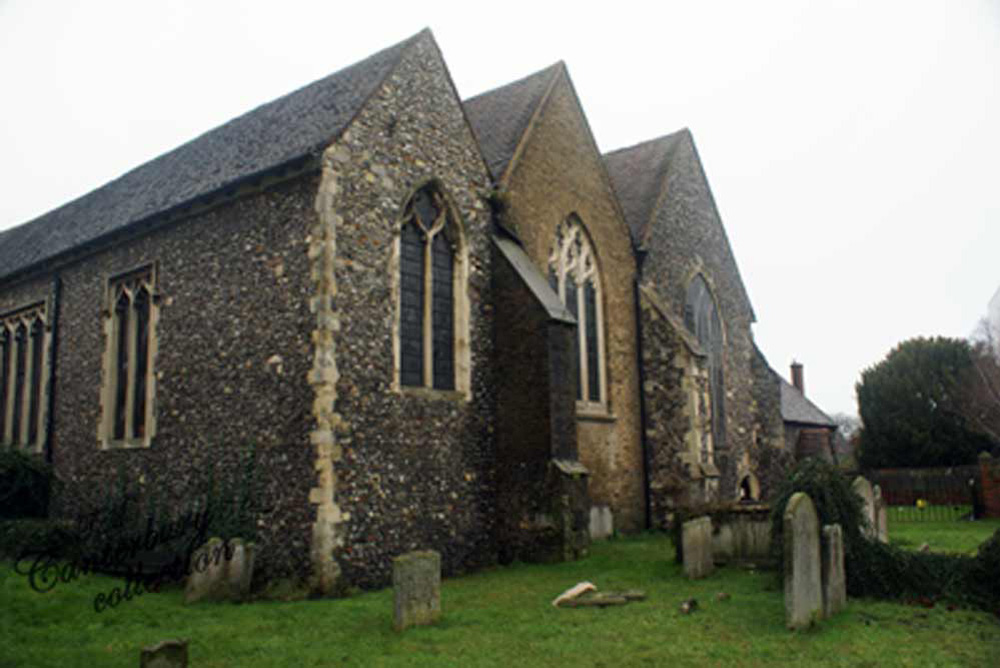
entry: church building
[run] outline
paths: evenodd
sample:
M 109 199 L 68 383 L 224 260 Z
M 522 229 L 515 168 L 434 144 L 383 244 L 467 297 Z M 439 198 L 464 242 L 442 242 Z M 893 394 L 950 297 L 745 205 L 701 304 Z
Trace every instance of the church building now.
M 255 580 L 296 577 L 318 594 L 388 583 L 392 557 L 413 549 L 439 549 L 446 575 L 514 559 L 559 560 L 584 557 L 592 538 L 665 526 L 676 507 L 765 497 L 790 460 L 782 419 L 782 388 L 753 340 L 754 313 L 689 130 L 601 155 L 566 67 L 562 62 L 463 102 L 431 33 L 426 31 L 220 126 L 68 204 L 0 234 L 0 443 L 44 456 L 64 485 L 52 513 L 59 518 L 99 505 L 118 474 L 140 495 L 162 494 L 178 509 L 198 494 L 205 480 L 238 478 L 251 448 L 255 454 L 254 510 L 258 548 Z

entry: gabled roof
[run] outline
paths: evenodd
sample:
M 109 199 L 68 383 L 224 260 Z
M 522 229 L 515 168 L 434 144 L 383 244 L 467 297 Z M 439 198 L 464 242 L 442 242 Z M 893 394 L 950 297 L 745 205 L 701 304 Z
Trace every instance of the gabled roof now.
M 652 218 L 655 207 L 666 184 L 666 178 L 678 146 L 686 135 L 690 139 L 690 132 L 685 128 L 676 132 L 629 147 L 606 153 L 604 159 L 615 190 L 623 208 L 635 245 L 640 247 Z
M 643 249 L 658 211 L 675 194 L 670 187 L 674 184 L 683 191 L 685 183 L 701 183 L 705 196 L 694 203 L 697 207 L 695 215 L 708 216 L 710 221 L 719 226 L 725 245 L 724 254 L 736 277 L 737 286 L 750 313 L 752 322 L 756 320 L 752 305 L 741 276 L 701 161 L 691 133 L 686 127 L 669 135 L 606 153 L 604 160 L 616 193 L 621 201 L 636 248 Z
M 337 138 L 399 62 L 407 49 L 422 37 L 433 38 L 427 30 L 289 94 L 261 106 L 198 137 L 173 150 L 138 167 L 94 191 L 22 225 L 0 233 L 0 280 L 82 245 L 101 240 L 136 223 L 192 203 L 208 195 L 319 153 Z
M 463 103 L 468 118 L 494 178 L 497 182 L 502 179 L 535 113 L 563 65 L 561 61 L 524 78 L 468 99 Z
M 781 405 L 781 412 L 783 421 L 834 428 L 837 427 L 833 420 L 808 399 L 796 388 L 778 374 L 772 371 L 780 383 Z

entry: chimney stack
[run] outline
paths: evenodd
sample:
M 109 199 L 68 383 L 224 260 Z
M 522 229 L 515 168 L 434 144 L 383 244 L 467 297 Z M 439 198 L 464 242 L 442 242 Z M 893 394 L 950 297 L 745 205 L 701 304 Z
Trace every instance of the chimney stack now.
M 801 392 L 805 396 L 804 384 L 803 367 L 801 364 L 793 360 L 791 364 L 791 377 L 793 386 Z

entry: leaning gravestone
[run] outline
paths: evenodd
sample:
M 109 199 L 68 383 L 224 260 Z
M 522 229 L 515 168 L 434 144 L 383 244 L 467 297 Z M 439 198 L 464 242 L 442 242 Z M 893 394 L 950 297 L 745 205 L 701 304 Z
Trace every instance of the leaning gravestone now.
M 888 543 L 888 521 L 886 504 L 880 487 L 877 483 L 873 489 L 874 508 L 875 516 L 875 534 L 878 540 L 883 543 Z
M 155 645 L 143 648 L 140 657 L 140 668 L 188 668 L 188 640 L 165 640 Z
M 708 515 L 685 522 L 682 526 L 682 540 L 683 566 L 685 575 L 692 579 L 698 579 L 710 575 L 714 569 L 712 554 L 712 523 Z
M 786 612 L 786 624 L 791 630 L 810 626 L 821 619 L 823 604 L 822 592 L 818 517 L 813 503 L 806 493 L 797 492 L 789 499 L 783 518 L 784 558 L 784 596 Z
M 394 616 L 394 627 L 397 632 L 412 626 L 433 624 L 441 617 L 440 590 L 441 558 L 437 551 L 415 551 L 393 558 Z
M 846 583 L 842 529 L 839 524 L 823 526 L 822 587 L 824 617 L 830 617 L 846 607 Z
M 863 515 L 867 520 L 869 525 L 864 531 L 864 535 L 870 538 L 875 538 L 877 529 L 877 517 L 875 511 L 875 505 L 874 494 L 872 486 L 868 480 L 861 476 L 857 476 L 852 484 L 852 488 L 862 499 L 864 503 L 863 508 Z

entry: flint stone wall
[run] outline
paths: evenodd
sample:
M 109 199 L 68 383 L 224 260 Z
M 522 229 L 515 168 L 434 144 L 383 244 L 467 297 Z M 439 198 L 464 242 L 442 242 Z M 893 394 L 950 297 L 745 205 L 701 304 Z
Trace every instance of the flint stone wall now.
M 719 218 L 708 183 L 698 161 L 696 148 L 690 133 L 678 140 L 671 163 L 675 168 L 669 171 L 665 188 L 669 194 L 655 213 L 646 242 L 648 253 L 642 268 L 643 280 L 652 282 L 658 295 L 676 317 L 683 321 L 687 287 L 695 274 L 702 273 L 712 289 L 725 332 L 724 367 L 726 428 L 725 448 L 716 447 L 715 462 L 721 473 L 719 484 L 721 500 L 736 499 L 738 466 L 751 444 L 754 424 L 753 405 L 752 341 L 751 326 L 753 315 L 725 230 Z
M 347 582 L 364 587 L 384 586 L 391 578 L 391 556 L 425 546 L 439 551 L 446 576 L 496 561 L 494 522 L 496 512 L 494 478 L 495 383 L 493 376 L 493 298 L 490 283 L 492 265 L 489 210 L 481 195 L 490 187 L 490 177 L 435 45 L 426 38 L 414 45 L 332 150 L 338 182 L 342 189 L 333 206 L 343 222 L 337 227 L 336 308 L 340 318 L 336 357 L 339 371 L 336 410 L 345 420 L 336 442 L 342 447 L 342 458 L 333 465 L 337 477 L 335 498 L 343 514 L 334 555 Z M 406 201 L 417 188 L 435 178 L 454 206 L 468 245 L 469 267 L 468 283 L 471 389 L 469 400 L 455 392 L 393 390 L 393 248 Z

